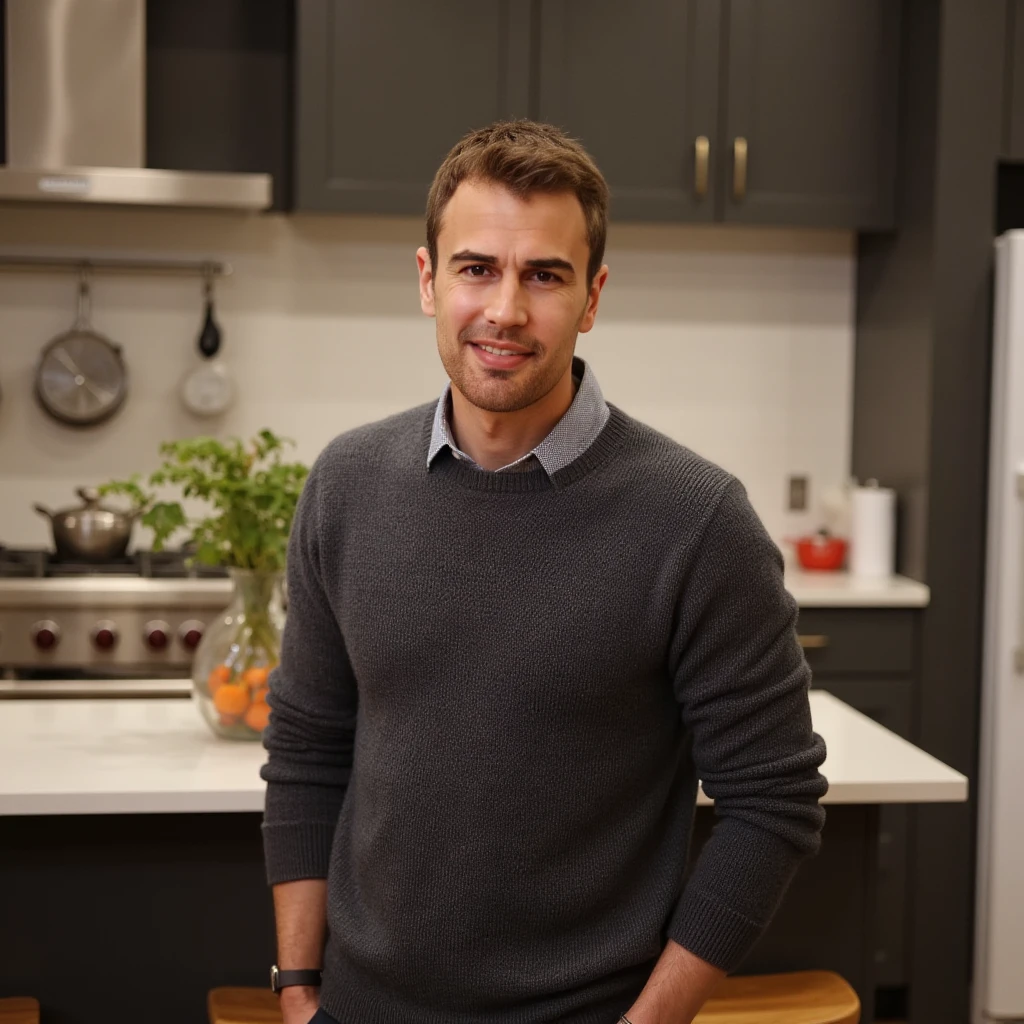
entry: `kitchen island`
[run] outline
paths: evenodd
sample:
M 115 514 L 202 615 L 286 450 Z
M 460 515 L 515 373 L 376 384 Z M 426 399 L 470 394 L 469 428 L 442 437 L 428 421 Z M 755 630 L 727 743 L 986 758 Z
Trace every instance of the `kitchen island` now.
M 0 704 L 0 884 L 5 895 L 0 936 L 0 995 L 35 995 L 42 1001 L 44 1017 L 63 1024 L 103 1020 L 112 1024 L 143 1019 L 154 1024 L 201 1024 L 206 990 L 216 984 L 264 984 L 274 947 L 270 897 L 264 881 L 259 827 L 264 787 L 257 773 L 265 755 L 258 744 L 218 740 L 209 733 L 189 700 L 18 700 Z M 871 1020 L 870 904 L 878 809 L 882 804 L 964 801 L 968 780 L 824 691 L 811 693 L 812 721 L 828 745 L 828 820 L 822 854 L 802 868 L 777 918 L 742 968 L 746 971 L 831 967 L 847 976 L 865 998 L 865 1020 Z M 695 844 L 703 842 L 713 823 L 713 811 L 698 811 Z
M 266 756 L 260 743 L 220 740 L 206 728 L 192 702 L 184 700 L 19 700 L 0 705 L 0 816 L 261 812 L 264 788 L 258 771 Z M 823 771 L 831 783 L 824 804 L 955 802 L 967 799 L 967 779 L 821 689 L 810 693 L 813 726 L 825 739 L 829 753 Z M 699 803 L 711 804 L 702 791 Z

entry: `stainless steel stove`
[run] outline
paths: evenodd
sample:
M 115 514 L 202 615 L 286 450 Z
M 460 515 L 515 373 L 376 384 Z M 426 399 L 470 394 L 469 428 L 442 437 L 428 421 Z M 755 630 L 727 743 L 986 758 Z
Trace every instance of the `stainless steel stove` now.
M 0 548 L 0 697 L 87 696 L 187 696 L 192 657 L 209 620 L 228 603 L 232 587 L 223 570 L 189 568 L 184 552 L 141 552 L 113 562 L 97 564 L 62 561 L 44 550 Z

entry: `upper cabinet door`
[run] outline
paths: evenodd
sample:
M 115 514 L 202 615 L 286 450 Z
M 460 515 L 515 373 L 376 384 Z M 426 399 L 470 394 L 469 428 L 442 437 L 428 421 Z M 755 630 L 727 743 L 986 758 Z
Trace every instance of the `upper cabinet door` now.
M 451 146 L 468 131 L 502 118 L 527 116 L 529 88 L 529 4 L 516 0 L 493 0 L 472 4 L 457 0 L 373 0 L 297 0 L 296 207 L 301 210 L 423 214 L 431 178 Z
M 720 0 L 644 0 L 630 4 L 619 0 L 540 0 L 539 77 L 536 112 L 540 120 L 556 124 L 582 141 L 604 174 L 612 191 L 611 217 L 625 220 L 700 221 L 713 219 L 715 168 L 721 157 L 717 136 Z
M 730 0 L 727 37 L 726 168 L 724 179 L 724 219 L 732 221 L 873 229 L 893 227 L 894 214 L 900 15 L 900 0 Z
M 1005 108 L 1003 151 L 1004 156 L 1017 161 L 1024 159 L 1024 0 L 1010 0 L 1007 11 L 1007 56 Z

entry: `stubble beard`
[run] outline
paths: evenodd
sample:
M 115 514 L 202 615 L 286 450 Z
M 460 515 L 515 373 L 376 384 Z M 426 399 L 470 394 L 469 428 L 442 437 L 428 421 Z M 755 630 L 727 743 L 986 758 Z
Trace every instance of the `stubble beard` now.
M 453 343 L 442 335 L 442 324 L 438 322 L 438 346 L 444 367 L 454 387 L 475 407 L 491 413 L 508 413 L 522 410 L 538 402 L 551 392 L 561 379 L 572 360 L 571 348 L 566 365 L 547 357 L 547 350 L 537 339 L 517 331 L 486 331 L 470 328 L 463 329 Z M 478 362 L 469 344 L 469 340 L 497 342 L 505 341 L 526 347 L 532 354 L 525 366 L 512 370 L 503 370 L 486 367 Z

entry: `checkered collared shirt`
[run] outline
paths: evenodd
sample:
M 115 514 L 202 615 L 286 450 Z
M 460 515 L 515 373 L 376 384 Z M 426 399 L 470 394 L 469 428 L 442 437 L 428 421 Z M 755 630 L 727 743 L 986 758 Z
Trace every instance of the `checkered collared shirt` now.
M 573 377 L 580 382 L 571 406 L 551 431 L 536 447 L 508 465 L 499 468 L 494 472 L 524 471 L 533 469 L 538 462 L 550 477 L 567 466 L 587 450 L 600 433 L 608 419 L 610 411 L 593 372 L 581 358 L 573 357 Z M 450 397 L 451 385 L 449 383 L 440 397 L 436 407 L 427 459 L 428 467 L 443 448 L 448 447 L 454 456 L 479 470 L 484 471 L 473 459 L 458 448 L 454 441 L 450 426 Z

